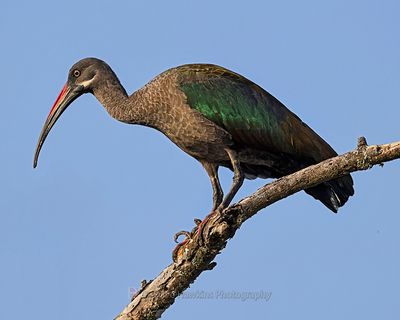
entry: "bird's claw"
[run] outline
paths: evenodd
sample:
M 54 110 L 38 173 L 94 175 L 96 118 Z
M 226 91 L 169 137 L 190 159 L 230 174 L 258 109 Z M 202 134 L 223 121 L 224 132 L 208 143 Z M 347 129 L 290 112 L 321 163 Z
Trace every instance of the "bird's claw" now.
M 199 245 L 203 245 L 205 241 L 204 242 L 203 234 L 202 234 L 204 226 L 210 218 L 212 216 L 219 213 L 219 209 L 215 210 L 214 210 L 207 216 L 202 220 L 195 218 L 194 221 L 196 226 L 193 228 L 192 232 L 186 231 L 181 231 L 177 232 L 174 236 L 174 240 L 177 244 L 172 253 L 172 258 L 174 262 L 177 262 L 177 259 L 180 248 L 184 245 L 196 235 L 199 239 Z M 178 238 L 181 236 L 185 236 L 185 238 L 182 242 L 178 243 Z
M 198 233 L 198 229 L 202 222 L 203 221 L 195 217 L 194 221 L 195 225 L 196 225 L 192 231 L 192 232 L 182 230 L 182 231 L 177 232 L 174 236 L 174 240 L 177 244 L 172 253 L 172 258 L 174 262 L 177 262 L 177 259 L 180 248 L 193 238 L 193 234 L 194 235 Z M 185 236 L 185 238 L 182 242 L 178 243 L 178 238 L 181 236 Z
M 185 236 L 185 240 L 184 241 L 188 239 L 191 239 L 192 236 L 190 232 L 183 230 L 178 232 L 174 235 L 174 239 L 173 237 L 175 243 L 178 243 L 178 238 L 181 236 Z
M 173 251 L 172 252 L 172 259 L 175 264 L 178 260 L 178 257 L 179 251 L 183 245 L 184 246 L 191 238 L 191 234 L 189 232 L 185 231 L 181 231 L 174 235 L 174 240 L 177 244 Z M 186 235 L 186 237 L 182 242 L 178 243 L 177 240 L 177 238 L 181 235 Z

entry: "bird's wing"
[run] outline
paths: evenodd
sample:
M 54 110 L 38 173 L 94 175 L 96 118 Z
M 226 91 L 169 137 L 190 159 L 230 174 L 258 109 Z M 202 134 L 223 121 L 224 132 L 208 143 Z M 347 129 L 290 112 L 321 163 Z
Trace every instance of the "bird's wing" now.
M 336 152 L 317 134 L 273 96 L 254 83 L 240 75 L 219 66 L 199 64 L 180 66 L 178 72 L 178 86 L 185 94 L 187 98 L 187 104 L 207 118 L 230 133 L 236 145 L 274 152 L 287 154 L 313 162 L 317 162 L 335 156 Z

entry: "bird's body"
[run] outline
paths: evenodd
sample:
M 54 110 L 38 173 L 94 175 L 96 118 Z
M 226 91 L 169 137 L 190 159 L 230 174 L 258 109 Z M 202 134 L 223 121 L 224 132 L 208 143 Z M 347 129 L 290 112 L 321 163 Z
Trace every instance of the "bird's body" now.
M 102 61 L 94 58 L 88 58 L 80 61 L 72 67 L 66 88 L 80 88 L 76 94 L 69 100 L 68 105 L 81 93 L 92 92 L 113 118 L 123 122 L 148 126 L 160 131 L 185 152 L 200 161 L 209 175 L 214 191 L 214 210 L 218 208 L 222 209 L 230 202 L 245 178 L 277 178 L 337 155 L 335 151 L 326 142 L 275 98 L 259 86 L 240 75 L 219 66 L 207 64 L 190 64 L 170 69 L 162 73 L 129 97 L 110 67 Z M 321 201 L 334 212 L 354 193 L 351 175 L 341 177 L 305 191 Z M 222 202 L 222 190 L 219 184 L 217 169 L 220 165 L 232 169 L 235 173 L 234 184 L 226 197 Z M 43 130 L 36 155 L 36 160 L 42 144 L 49 131 L 66 106 L 56 116 L 57 103 L 66 97 L 59 97 L 54 106 Z M 85 75 L 83 81 L 78 80 Z M 57 117 L 54 121 L 50 117 Z

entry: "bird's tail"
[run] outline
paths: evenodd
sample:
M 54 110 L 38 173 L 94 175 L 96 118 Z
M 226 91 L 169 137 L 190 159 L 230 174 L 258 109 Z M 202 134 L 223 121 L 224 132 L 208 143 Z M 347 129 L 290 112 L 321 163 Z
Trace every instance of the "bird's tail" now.
M 347 175 L 340 178 L 328 181 L 314 187 L 305 190 L 305 192 L 312 196 L 316 199 L 320 201 L 327 207 L 334 212 L 337 213 L 338 209 L 345 204 L 350 196 L 354 195 L 353 181 L 351 175 Z

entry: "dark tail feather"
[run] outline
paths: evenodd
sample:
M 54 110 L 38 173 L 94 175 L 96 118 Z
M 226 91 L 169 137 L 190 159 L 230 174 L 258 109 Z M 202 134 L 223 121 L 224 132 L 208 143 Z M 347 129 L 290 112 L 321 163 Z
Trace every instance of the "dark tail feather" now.
M 305 192 L 312 196 L 316 199 L 320 201 L 327 207 L 334 212 L 337 213 L 338 209 L 345 204 L 350 196 L 354 195 L 353 181 L 350 175 L 347 175 L 340 178 L 326 182 L 322 184 L 316 186 L 305 190 Z

